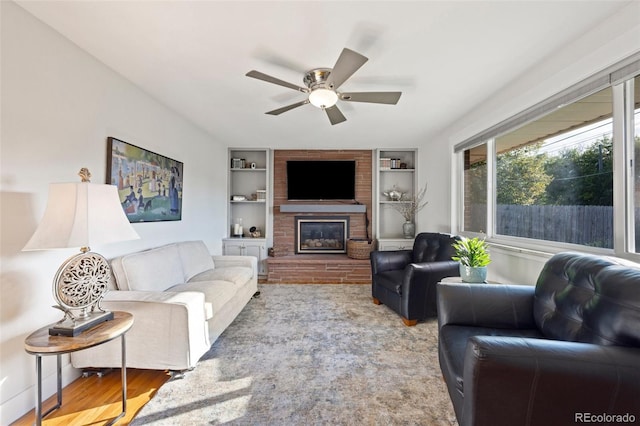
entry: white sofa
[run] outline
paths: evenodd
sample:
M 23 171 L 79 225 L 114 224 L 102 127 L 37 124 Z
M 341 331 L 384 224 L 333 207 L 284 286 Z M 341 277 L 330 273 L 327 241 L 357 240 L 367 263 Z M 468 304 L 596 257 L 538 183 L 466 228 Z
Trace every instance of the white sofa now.
M 257 258 L 249 256 L 211 256 L 202 240 L 175 243 L 118 257 L 110 261 L 113 279 L 102 305 L 106 310 L 131 312 L 134 317 L 134 325 L 126 335 L 127 366 L 133 368 L 169 370 L 185 370 L 194 368 L 199 359 L 242 310 L 257 291 Z M 116 368 L 121 366 L 121 349 L 119 339 L 106 344 L 71 354 L 72 365 L 77 368 Z

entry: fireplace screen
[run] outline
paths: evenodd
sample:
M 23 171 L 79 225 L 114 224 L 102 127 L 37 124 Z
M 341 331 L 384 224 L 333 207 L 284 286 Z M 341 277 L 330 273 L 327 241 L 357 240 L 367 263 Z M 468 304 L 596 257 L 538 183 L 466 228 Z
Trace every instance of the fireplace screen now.
M 295 230 L 296 254 L 305 253 L 346 253 L 346 243 L 348 234 L 349 216 L 339 217 L 295 216 L 296 227 Z

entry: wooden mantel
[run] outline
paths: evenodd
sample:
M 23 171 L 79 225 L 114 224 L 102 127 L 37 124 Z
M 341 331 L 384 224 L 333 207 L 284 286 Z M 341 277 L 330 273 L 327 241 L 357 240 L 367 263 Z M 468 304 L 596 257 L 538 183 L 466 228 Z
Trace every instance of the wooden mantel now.
M 348 204 L 280 204 L 280 213 L 366 213 L 366 205 L 362 204 Z

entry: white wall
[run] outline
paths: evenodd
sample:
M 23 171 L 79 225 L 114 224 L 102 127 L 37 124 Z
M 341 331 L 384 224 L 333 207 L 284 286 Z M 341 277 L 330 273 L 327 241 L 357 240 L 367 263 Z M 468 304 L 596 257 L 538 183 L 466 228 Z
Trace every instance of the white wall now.
M 221 239 L 226 230 L 226 147 L 181 117 L 166 108 L 11 2 L 1 1 L 1 174 L 0 199 L 1 203 L 0 344 L 0 424 L 8 424 L 34 407 L 35 361 L 24 350 L 23 343 L 26 336 L 36 329 L 61 318 L 59 312 L 52 308 L 51 282 L 59 265 L 75 251 L 20 252 L 43 214 L 50 182 L 77 181 L 80 167 L 88 167 L 97 183 L 105 183 L 107 155 L 106 139 L 113 136 L 185 163 L 182 221 L 134 224 L 142 240 L 91 248 L 108 257 L 178 240 L 203 239 L 213 253 L 221 253 Z M 44 361 L 45 397 L 53 394 L 55 387 L 55 357 L 46 357 Z M 64 385 L 77 376 L 65 358 Z
M 504 88 L 482 103 L 481 107 L 462 112 L 460 117 L 438 139 L 443 142 L 448 142 L 448 159 L 441 158 L 441 164 L 450 163 L 454 146 L 482 131 L 550 97 L 600 71 L 640 51 L 640 1 L 631 3 L 626 7 L 570 44 L 559 50 L 523 75 L 510 82 L 505 82 Z M 513 282 L 527 284 L 534 284 L 545 260 L 549 257 L 550 253 L 531 252 L 517 248 L 495 247 L 492 251 L 492 264 L 490 265 L 488 278 L 501 282 Z M 451 198 L 448 219 L 444 219 L 442 214 L 431 215 L 428 219 L 436 221 L 440 227 L 454 222 L 456 195 L 454 188 L 449 187 Z
M 451 232 L 450 214 L 451 184 L 451 169 L 449 165 L 451 153 L 450 147 L 440 139 L 434 139 L 407 145 L 411 147 L 418 146 L 418 180 L 420 188 L 427 186 L 426 199 L 429 203 L 417 214 L 417 225 L 416 232 L 440 232 L 447 233 Z

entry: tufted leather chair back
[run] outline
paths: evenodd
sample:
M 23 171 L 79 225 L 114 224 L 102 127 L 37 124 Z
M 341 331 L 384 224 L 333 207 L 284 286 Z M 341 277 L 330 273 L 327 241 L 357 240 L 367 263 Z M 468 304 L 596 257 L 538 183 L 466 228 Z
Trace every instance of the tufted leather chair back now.
M 553 339 L 608 345 L 640 347 L 640 269 L 608 258 L 574 253 L 560 253 L 552 257 L 545 265 L 539 277 L 536 285 L 534 307 L 534 316 L 537 326 L 544 336 Z
M 460 238 L 449 234 L 439 233 L 421 233 L 416 236 L 413 247 L 412 258 L 412 263 L 419 263 L 451 260 L 451 257 L 455 255 L 455 251 L 451 245 Z

